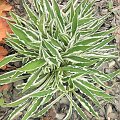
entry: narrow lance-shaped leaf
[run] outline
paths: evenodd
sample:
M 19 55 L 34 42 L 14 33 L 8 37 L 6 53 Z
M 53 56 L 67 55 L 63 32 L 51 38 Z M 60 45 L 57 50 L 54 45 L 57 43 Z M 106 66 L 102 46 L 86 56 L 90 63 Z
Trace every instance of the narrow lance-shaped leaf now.
M 69 0 L 66 4 L 64 8 L 63 9 L 63 10 L 65 13 L 68 12 L 71 7 L 72 3 L 75 7 L 75 4 L 79 1 L 77 0 Z
M 18 106 L 23 103 L 25 102 L 26 104 L 26 100 L 29 99 L 29 95 L 27 95 L 13 102 L 9 103 L 6 103 L 2 106 L 5 107 L 13 107 Z
M 99 102 L 98 101 L 90 91 L 84 86 L 79 82 L 75 80 L 73 82 L 75 86 L 79 89 L 91 99 L 96 105 L 100 106 Z
M 16 116 L 20 114 L 21 110 L 22 111 L 27 107 L 29 107 L 27 106 L 31 103 L 29 102 L 22 104 L 18 107 L 16 108 L 15 109 L 9 116 L 8 119 L 9 120 L 15 119 Z
M 32 41 L 28 38 L 28 37 L 26 33 L 21 29 L 20 28 L 15 26 L 16 25 L 10 24 L 9 23 L 10 27 L 16 35 L 21 41 L 22 42 L 25 44 L 28 44 L 30 42 Z
M 12 54 L 14 55 L 11 55 L 4 57 L 4 59 L 0 61 L 0 67 L 2 67 L 10 62 L 14 59 L 17 54 Z
M 72 55 L 74 56 L 70 55 L 72 56 L 66 56 L 65 59 L 67 59 L 69 61 L 76 63 L 80 63 L 83 62 L 81 63 L 86 62 L 91 62 L 89 61 L 91 60 L 80 57 L 76 56 Z
M 29 17 L 35 24 L 36 25 L 37 25 L 37 21 L 38 19 L 34 12 L 35 11 L 32 11 L 26 3 L 24 0 L 23 4 L 24 2 L 24 7 L 26 11 L 29 16 Z
M 74 107 L 77 112 L 84 120 L 88 120 L 88 119 L 85 114 L 81 109 L 75 102 L 76 101 L 72 100 L 72 103 Z
M 110 38 L 104 40 L 96 45 L 94 45 L 96 46 L 92 48 L 95 49 L 95 50 L 100 48 L 103 47 L 105 47 L 103 46 L 107 44 L 114 39 L 113 35 L 112 37 L 108 37 Z
M 57 3 L 56 0 L 52 0 L 53 6 L 54 7 L 54 11 L 55 11 L 58 18 L 63 28 L 64 28 L 64 22 L 62 17 L 61 12 Z
M 45 0 L 45 3 L 48 11 L 52 18 L 54 18 L 54 13 L 50 4 L 48 0 Z
M 24 66 L 18 69 L 21 71 L 29 71 L 34 70 L 38 68 L 43 66 L 45 63 L 45 61 L 41 59 L 35 59 L 31 61 L 24 65 Z
M 70 21 L 71 23 L 74 16 L 74 12 L 73 3 L 71 3 L 71 7 L 70 16 Z
M 72 35 L 73 37 L 76 31 L 77 31 L 78 23 L 78 13 L 76 12 L 72 20 Z
M 0 80 L 2 80 L 8 78 L 9 78 L 16 73 L 16 70 L 12 70 L 14 71 L 10 71 L 0 75 Z
M 46 106 L 41 110 L 35 114 L 31 116 L 34 118 L 39 117 L 40 117 L 44 114 L 57 102 L 65 95 L 63 94 L 58 97 L 53 101 Z
M 38 22 L 38 28 L 40 32 L 44 35 L 45 33 L 45 14 L 43 14 L 40 18 L 40 20 Z
M 72 103 L 70 103 L 70 106 L 67 114 L 63 120 L 69 120 L 71 118 L 72 112 Z
M 98 114 L 94 111 L 94 109 L 89 103 L 89 102 L 75 92 L 74 93 L 75 97 L 77 98 L 84 108 L 94 116 L 97 118 L 98 118 Z
M 105 86 L 104 87 L 109 89 L 111 87 L 104 85 L 106 84 L 99 79 L 99 78 L 94 75 L 91 75 L 93 81 L 94 81 L 101 86 Z M 108 79 L 109 79 L 109 78 L 108 77 Z
M 74 46 L 70 48 L 66 51 L 65 55 L 69 55 L 70 54 L 83 52 L 92 47 L 90 46 Z
M 23 120 L 28 120 L 31 116 L 38 108 L 40 104 L 41 100 L 41 98 L 36 98 L 38 99 L 33 100 L 32 104 L 29 106 L 28 110 L 22 119 Z
M 38 78 L 41 73 L 40 71 L 42 70 L 40 68 L 32 74 L 29 78 L 28 81 L 23 89 L 22 93 L 23 92 L 24 92 L 29 88 L 30 88 L 33 83 L 34 85 L 34 83 Z
M 47 48 L 53 56 L 57 56 L 61 61 L 62 59 L 62 58 L 60 54 L 56 48 L 53 47 L 55 46 L 53 46 L 49 43 L 46 41 L 44 41 L 45 44 Z
M 0 85 L 8 84 L 14 82 L 26 79 L 30 76 L 28 75 L 24 75 L 26 76 L 21 76 L 13 78 L 14 77 L 3 79 L 0 80 Z
M 45 90 L 34 92 L 29 95 L 32 97 L 41 97 L 52 94 L 52 93 L 56 91 L 53 89 L 48 89 L 46 90 Z

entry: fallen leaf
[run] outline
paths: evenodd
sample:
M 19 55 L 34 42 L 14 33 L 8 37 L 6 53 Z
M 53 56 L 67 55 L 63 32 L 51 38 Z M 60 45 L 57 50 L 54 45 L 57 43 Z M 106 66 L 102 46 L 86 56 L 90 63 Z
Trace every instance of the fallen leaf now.
M 2 86 L 0 86 L 0 92 L 4 91 L 4 90 L 8 91 L 10 89 L 11 85 L 10 84 L 6 84 Z
M 12 6 L 8 4 L 5 0 L 0 0 L 0 16 L 6 15 L 4 14 L 3 13 L 3 12 L 7 12 L 11 10 L 12 8 Z
M 7 12 L 9 12 L 12 8 L 12 6 L 8 4 L 5 0 L 0 0 L 0 40 L 0 44 L 4 44 L 6 42 L 3 40 L 7 37 L 7 33 L 12 33 L 12 31 L 7 23 L 7 21 L 5 19 L 1 18 L 1 16 L 6 16 L 7 18 Z M 8 53 L 8 51 L 2 46 L 0 46 L 0 61 L 4 59 L 4 58 Z M 8 67 L 6 66 L 1 67 L 0 69 L 4 70 Z
M 55 120 L 56 114 L 55 108 L 51 108 L 48 112 L 46 116 L 47 117 L 43 117 L 42 120 Z
M 8 53 L 7 49 L 6 49 L 2 46 L 0 46 L 0 56 L 6 56 Z
M 3 39 L 7 37 L 7 32 L 10 33 L 12 33 L 12 31 L 7 23 L 5 19 L 1 18 L 0 19 L 0 43 L 4 43 Z

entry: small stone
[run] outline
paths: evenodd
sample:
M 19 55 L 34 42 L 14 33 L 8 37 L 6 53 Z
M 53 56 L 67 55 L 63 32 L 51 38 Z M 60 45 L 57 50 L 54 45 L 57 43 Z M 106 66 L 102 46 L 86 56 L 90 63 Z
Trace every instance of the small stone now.
M 118 114 L 116 113 L 110 113 L 108 116 L 109 118 L 114 120 L 118 118 Z
M 63 119 L 65 116 L 65 114 L 61 113 L 63 114 L 56 114 L 56 116 L 57 120 L 63 120 Z
M 64 97 L 60 100 L 60 104 L 64 104 L 69 105 L 69 102 L 67 98 L 65 97 Z

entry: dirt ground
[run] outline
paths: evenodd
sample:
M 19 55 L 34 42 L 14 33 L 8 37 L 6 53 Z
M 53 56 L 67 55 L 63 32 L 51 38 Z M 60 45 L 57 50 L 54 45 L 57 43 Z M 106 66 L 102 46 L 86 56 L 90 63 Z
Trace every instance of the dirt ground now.
M 110 17 L 106 20 L 104 24 L 101 28 L 103 31 L 103 29 L 106 30 L 112 27 L 113 26 L 117 26 L 118 28 L 116 32 L 115 33 L 115 41 L 112 42 L 118 45 L 117 46 L 118 52 L 120 49 L 120 7 L 120 0 L 96 0 L 94 7 L 95 12 L 96 16 L 101 16 L 105 15 L 109 12 L 111 12 L 111 13 Z M 105 91 L 108 93 L 115 96 L 115 98 L 112 103 L 107 103 L 101 100 L 100 101 L 100 102 L 102 106 L 101 108 L 96 108 L 98 107 L 94 106 L 95 109 L 98 113 L 100 117 L 100 120 L 120 120 L 120 75 L 118 75 L 118 76 L 108 83 L 108 84 L 112 86 L 112 89 L 108 91 Z M 68 111 L 69 105 L 68 99 L 64 98 L 52 108 L 49 110 L 47 114 L 42 118 L 34 119 L 29 119 L 32 120 L 63 120 L 63 119 Z M 12 83 L 9 90 L 3 91 L 0 93 L 0 97 L 2 97 L 8 102 L 14 101 L 20 97 L 19 92 L 19 91 L 15 89 L 15 86 L 21 83 L 19 82 L 17 82 L 13 84 Z M 107 73 L 109 73 L 115 70 L 120 69 L 120 59 L 111 61 L 111 63 L 104 63 L 99 69 L 104 71 Z M 25 15 L 21 0 L 7 0 L 13 7 L 13 11 L 15 11 L 18 15 L 26 17 L 25 16 Z M 0 106 L 0 120 L 7 120 L 7 116 L 13 111 L 13 108 L 1 108 Z M 83 120 L 76 114 L 75 110 L 72 115 L 71 120 Z M 88 116 L 89 118 L 87 119 L 92 120 L 97 120 L 86 111 L 84 111 Z M 24 111 L 23 111 L 14 120 L 21 120 L 22 115 L 26 112 Z M 59 0 L 60 5 L 61 4 L 65 4 L 66 0 Z M 20 63 L 16 63 L 12 66 L 19 67 L 20 65 Z M 28 0 L 30 5 L 32 5 L 32 0 Z M 2 72 L 4 71 L 0 71 L 0 74 L 4 73 Z

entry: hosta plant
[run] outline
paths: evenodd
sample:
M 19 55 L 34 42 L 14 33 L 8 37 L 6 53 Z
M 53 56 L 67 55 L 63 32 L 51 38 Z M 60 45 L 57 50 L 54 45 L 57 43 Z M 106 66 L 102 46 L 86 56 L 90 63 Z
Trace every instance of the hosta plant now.
M 93 5 L 95 0 L 81 0 L 80 2 L 76 0 L 69 0 L 64 7 L 59 6 L 56 0 L 34 0 L 34 1 L 31 7 L 23 0 L 23 4 L 27 14 L 27 20 L 13 13 L 10 13 L 12 18 L 9 24 L 13 32 L 6 41 L 7 43 L 13 50 L 5 59 L 0 62 L 0 67 L 1 67 L 9 63 L 19 61 L 22 65 L 21 67 L 7 73 L 0 75 L 0 85 L 6 84 L 22 80 L 26 81 L 22 84 L 15 87 L 20 90 L 23 96 L 17 100 L 10 103 L 4 103 L 1 107 L 15 107 L 14 111 L 10 115 L 7 120 L 12 120 L 20 112 L 27 108 L 26 112 L 22 119 L 22 120 L 26 120 L 32 118 L 40 117 L 46 113 L 49 109 L 61 99 L 65 96 L 69 101 L 69 109 L 67 114 L 63 120 L 68 120 L 72 114 L 74 108 L 80 116 L 85 120 L 89 119 L 88 118 L 83 111 L 86 110 L 98 119 L 99 119 L 98 115 L 92 106 L 91 101 L 98 107 L 100 107 L 100 102 L 99 104 L 98 98 L 104 99 L 106 101 L 111 101 L 111 96 L 105 93 L 105 90 L 110 88 L 104 82 L 111 80 L 119 71 L 114 72 L 109 74 L 104 73 L 98 69 L 103 62 L 107 62 L 116 57 L 115 47 L 111 42 L 114 38 L 111 33 L 116 29 L 112 28 L 108 29 L 110 30 L 100 31 L 100 28 L 109 15 L 104 16 L 100 18 L 96 17 L 93 11 Z

